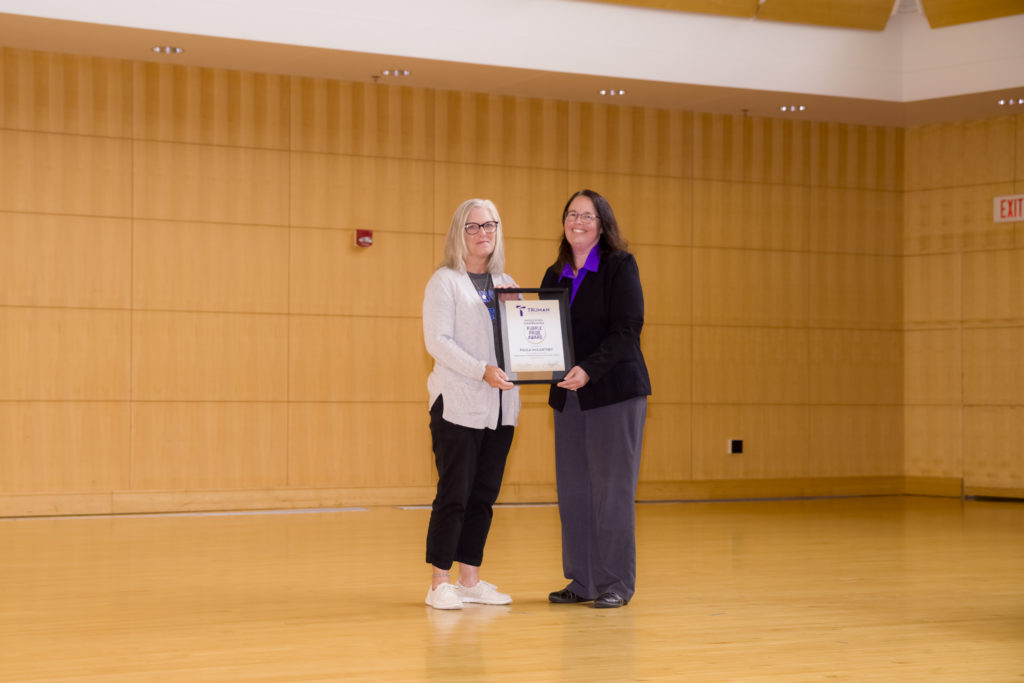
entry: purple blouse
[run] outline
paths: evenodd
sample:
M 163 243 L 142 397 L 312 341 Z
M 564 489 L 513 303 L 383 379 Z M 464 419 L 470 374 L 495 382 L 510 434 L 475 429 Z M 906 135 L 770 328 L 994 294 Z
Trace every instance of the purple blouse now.
M 567 278 L 572 280 L 572 288 L 570 302 L 571 304 L 587 271 L 597 272 L 599 268 L 600 258 L 599 244 L 597 244 L 590 251 L 584 264 L 579 270 L 574 277 L 571 265 L 566 263 L 559 278 Z

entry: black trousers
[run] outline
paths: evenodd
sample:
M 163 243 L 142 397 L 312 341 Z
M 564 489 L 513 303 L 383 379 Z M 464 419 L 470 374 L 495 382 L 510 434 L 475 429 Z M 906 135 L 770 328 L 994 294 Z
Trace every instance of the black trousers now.
M 443 419 L 443 395 L 430 408 L 430 428 L 435 461 L 439 477 L 427 534 L 426 561 L 440 569 L 449 570 L 454 562 L 478 566 L 482 564 L 483 552 L 493 515 L 493 505 L 499 493 L 508 454 L 512 442 L 514 427 L 500 425 L 500 411 L 497 429 L 475 429 L 453 424 Z

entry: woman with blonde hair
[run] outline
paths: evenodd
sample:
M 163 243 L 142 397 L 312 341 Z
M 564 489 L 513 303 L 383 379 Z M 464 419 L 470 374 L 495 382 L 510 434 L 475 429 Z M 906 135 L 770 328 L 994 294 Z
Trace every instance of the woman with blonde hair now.
M 423 330 L 426 349 L 435 362 L 428 379 L 431 439 L 439 479 L 427 533 L 426 560 L 432 567 L 431 585 L 425 603 L 436 609 L 461 609 L 464 603 L 509 604 L 512 598 L 478 576 L 484 548 L 520 409 L 519 391 L 502 370 L 500 339 L 497 328 L 496 289 L 519 286 L 504 270 L 503 234 L 498 210 L 489 199 L 469 199 L 456 208 L 447 235 L 444 261 L 427 283 L 423 303 Z M 456 561 L 460 566 L 458 583 L 450 582 L 450 569 Z

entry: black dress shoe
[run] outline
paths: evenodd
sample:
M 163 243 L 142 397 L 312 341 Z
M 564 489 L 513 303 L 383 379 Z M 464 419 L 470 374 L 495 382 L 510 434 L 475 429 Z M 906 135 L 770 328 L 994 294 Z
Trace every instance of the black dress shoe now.
M 596 600 L 595 598 L 593 607 L 598 608 L 618 608 L 627 605 L 629 601 L 613 592 L 604 592 Z
M 591 599 L 580 596 L 576 594 L 568 588 L 567 588 L 549 593 L 549 601 L 553 603 L 562 604 L 589 602 Z

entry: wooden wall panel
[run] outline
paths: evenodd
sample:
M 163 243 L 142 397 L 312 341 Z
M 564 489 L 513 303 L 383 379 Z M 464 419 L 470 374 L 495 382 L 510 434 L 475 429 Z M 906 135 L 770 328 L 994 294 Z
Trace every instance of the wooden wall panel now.
M 630 247 L 637 260 L 644 297 L 645 324 L 690 324 L 693 318 L 692 302 L 693 296 L 693 258 L 694 250 L 680 247 L 662 246 L 635 245 Z
M 1006 247 L 1013 245 L 1013 223 L 993 223 L 992 218 L 993 197 L 1015 193 L 1011 182 L 997 184 L 970 186 L 908 192 L 905 198 L 905 231 L 904 235 L 905 253 L 912 254 L 947 252 L 957 252 L 967 249 L 984 249 Z
M 426 397 L 426 378 L 433 365 L 423 345 L 422 322 L 417 318 L 295 316 L 291 318 L 290 349 L 290 400 L 303 402 L 316 401 L 390 402 L 405 401 L 417 396 Z
M 521 400 L 524 405 L 529 404 L 534 404 L 547 405 L 549 397 L 550 385 L 520 385 L 520 392 Z M 553 430 L 553 420 L 551 426 Z
M 126 488 L 128 484 L 129 458 L 130 406 L 128 402 L 75 401 L 43 402 L 0 402 L 0 493 L 28 494 L 46 492 L 84 493 L 89 492 L 105 492 Z
M 799 251 L 807 251 L 811 229 L 812 192 L 809 188 L 796 186 L 710 181 L 695 181 L 692 210 L 694 218 L 693 242 L 695 246 L 710 247 Z
M 309 227 L 326 227 L 353 230 L 359 228 L 395 232 L 429 232 L 431 228 L 434 184 L 433 164 L 424 161 L 350 156 L 330 154 L 293 153 L 290 157 L 290 225 Z
M 441 235 L 447 234 L 453 213 L 462 202 L 471 198 L 490 198 L 497 207 L 506 235 L 521 238 L 529 237 L 544 240 L 556 240 L 554 255 L 557 255 L 557 242 L 561 234 L 561 214 L 568 195 L 565 171 L 557 170 L 447 163 L 434 166 L 434 230 Z M 420 216 L 421 224 L 428 217 Z
M 647 408 L 647 418 L 644 431 L 644 439 L 640 467 L 640 482 L 671 482 L 688 481 L 694 479 L 691 444 L 693 433 L 692 415 L 693 409 L 691 405 L 649 401 Z M 671 381 L 670 377 L 662 381 Z
M 871 126 L 860 126 L 832 123 L 813 123 L 811 137 L 811 184 L 818 186 L 858 189 L 902 191 L 904 187 L 904 161 L 905 139 L 903 129 Z
M 434 159 L 436 130 L 435 115 L 435 90 L 375 84 L 351 83 L 324 79 L 293 77 L 291 81 L 291 133 L 292 149 L 298 151 L 422 160 Z
M 809 190 L 810 218 L 808 245 L 811 251 L 883 255 L 897 256 L 903 254 L 903 215 L 904 193 L 887 190 L 864 190 L 820 187 Z
M 425 389 L 401 403 L 345 402 L 319 403 L 290 403 L 288 485 L 300 488 L 432 486 L 436 479 L 430 441 L 427 397 Z
M 97 216 L 129 216 L 131 204 L 130 184 L 131 160 L 131 142 L 118 139 L 0 130 L 0 211 L 73 214 Z
M 809 282 L 810 293 L 809 298 L 810 322 L 812 326 L 883 329 L 899 329 L 902 324 L 903 303 L 902 260 L 897 257 L 861 255 L 835 255 L 821 254 L 811 259 Z
M 539 287 L 546 269 L 556 261 L 560 233 L 555 234 L 549 239 L 515 238 L 505 234 L 506 270 L 521 287 Z M 440 263 L 443 253 L 443 248 L 436 251 L 436 258 L 431 261 L 431 272 Z M 434 236 L 434 242 L 443 242 L 442 236 Z
M 1014 165 L 1016 172 L 1015 177 L 1017 181 L 1024 181 L 1024 165 L 1021 161 L 1024 157 L 1024 114 L 1019 114 L 1014 117 L 1015 121 L 1015 129 L 1014 138 L 1016 142 L 1016 148 L 1014 152 L 1016 162 Z M 1017 192 L 1024 192 L 1024 189 L 1018 184 Z
M 698 324 L 721 325 L 788 326 L 804 326 L 808 322 L 809 288 L 808 270 L 810 261 L 807 255 L 802 253 L 712 249 L 695 249 L 693 254 L 694 270 L 694 322 Z
M 1024 405 L 1024 331 L 1024 327 L 968 329 L 963 331 L 963 360 L 964 382 L 963 400 L 965 405 Z
M 289 78 L 284 76 L 146 62 L 134 62 L 132 83 L 134 135 L 135 139 L 277 149 L 287 149 L 289 145 Z
M 1024 485 L 1024 470 L 1019 463 L 1024 462 L 1024 411 L 1019 402 L 1016 406 L 965 407 L 963 418 L 963 439 L 964 447 L 963 464 L 965 487 L 989 487 L 995 489 L 1021 489 Z
M 128 492 L 136 506 L 225 504 L 228 493 L 273 505 L 287 490 L 406 490 L 426 498 L 434 480 L 427 429 L 425 381 L 432 362 L 423 348 L 420 315 L 423 288 L 439 259 L 454 206 L 470 196 L 490 197 L 501 211 L 510 271 L 523 286 L 535 286 L 556 255 L 562 207 L 571 191 L 588 186 L 609 197 L 641 269 L 646 298 L 644 346 L 654 382 L 641 469 L 646 490 L 657 493 L 692 480 L 899 476 L 906 448 L 916 476 L 955 476 L 955 450 L 947 444 L 932 462 L 903 432 L 903 393 L 918 413 L 906 423 L 919 432 L 943 419 L 934 409 L 958 409 L 957 393 L 1015 402 L 1014 334 L 959 340 L 957 265 L 961 249 L 995 249 L 963 258 L 963 307 L 973 311 L 969 324 L 1019 327 L 1015 224 L 996 228 L 977 212 L 990 206 L 993 191 L 1016 188 L 1002 159 L 987 169 L 984 155 L 1011 141 L 1005 121 L 913 131 L 587 104 L 61 56 L 0 50 L 0 241 L 0 346 L 0 414 L 13 431 L 0 437 L 0 464 L 13 463 L 15 444 L 50 427 L 62 432 L 30 443 L 39 467 L 17 460 L 19 493 Z M 553 494 L 553 428 L 544 387 L 525 387 L 523 419 L 510 459 L 503 501 L 550 500 Z M 969 155 L 964 171 L 945 177 L 929 175 L 949 154 L 920 147 L 948 141 Z M 375 230 L 373 248 L 353 247 L 355 228 Z M 912 168 L 919 185 L 904 204 L 904 168 Z M 727 438 L 745 438 L 748 454 L 724 454 Z M 937 256 L 902 261 L 903 249 Z
M 436 139 L 436 160 L 444 162 L 565 170 L 569 136 L 568 125 L 568 102 L 562 101 L 456 92 L 438 92 L 436 99 L 437 134 Z
M 112 137 L 126 137 L 130 136 L 131 108 L 131 63 L 127 61 L 83 56 L 32 51 L 0 47 L 0 128 L 44 132 Z
M 937 254 L 905 257 L 903 263 L 904 293 L 904 325 L 905 329 L 948 327 L 958 327 L 962 318 L 962 281 L 961 256 L 957 254 Z
M 422 307 L 423 289 L 436 266 L 429 257 L 432 244 L 431 235 L 375 232 L 373 246 L 367 248 L 355 246 L 355 234 L 351 231 L 294 228 L 291 232 L 290 265 L 290 309 L 292 313 L 369 316 L 391 316 L 420 317 Z
M 129 308 L 131 294 L 131 227 L 128 219 L 82 217 L 0 212 L 0 305 L 17 306 L 55 306 L 111 308 Z
M 902 129 L 838 124 L 795 122 L 786 120 L 706 114 L 697 114 L 694 122 L 695 176 L 702 179 L 820 186 L 851 189 L 902 190 L 904 143 Z
M 288 393 L 288 318 L 279 315 L 179 312 L 141 312 L 134 313 L 132 336 L 132 382 L 134 399 L 146 401 L 285 401 Z
M 903 457 L 904 427 L 902 406 L 810 406 L 808 476 L 848 477 L 853 476 L 901 476 L 903 469 Z
M 653 387 L 653 394 L 649 401 L 659 403 L 673 403 L 677 404 L 690 403 L 693 399 L 694 372 L 700 370 L 695 365 L 693 342 L 693 330 L 690 326 L 674 325 L 660 325 L 647 323 L 644 327 L 641 337 L 641 344 Z
M 962 409 L 958 406 L 924 406 L 908 405 L 905 410 L 905 475 L 911 477 L 938 477 L 957 480 L 962 479 L 964 471 L 963 452 Z
M 745 327 L 698 327 L 693 330 L 693 398 L 696 403 L 776 404 L 806 404 L 808 400 L 809 360 L 808 331 L 804 329 Z
M 179 490 L 188 491 L 236 489 L 273 489 L 288 486 L 287 459 L 288 409 L 285 403 L 209 403 L 193 401 L 189 402 L 140 402 L 133 405 L 131 488 L 135 490 Z
M 937 405 L 960 406 L 963 396 L 962 340 L 960 330 L 907 330 L 904 334 L 904 400 L 908 406 Z
M 815 449 L 808 449 L 809 439 L 808 408 L 804 406 L 761 405 L 696 405 L 693 409 L 693 480 L 761 479 L 770 478 L 795 478 L 806 477 L 808 473 L 808 460 Z M 743 439 L 743 454 L 728 454 L 728 439 Z
M 22 308 L 17 307 L 0 307 L 0 394 L 0 400 L 125 400 L 129 398 L 129 312 L 112 310 Z
M 545 391 L 545 402 L 530 402 L 524 398 L 518 426 L 516 428 L 503 482 L 503 487 L 522 485 L 538 486 L 545 485 L 553 486 L 555 469 L 553 411 L 547 404 Z M 436 482 L 436 474 L 431 462 L 431 475 L 429 479 L 431 483 Z M 428 422 L 424 421 L 422 429 L 426 430 Z M 430 451 L 429 439 L 426 450 Z M 426 408 L 426 400 L 422 405 Z
M 946 123 L 911 128 L 906 132 L 907 161 L 907 190 L 935 189 L 1007 182 L 1013 179 L 1015 166 L 1013 152 L 1014 116 L 966 122 Z
M 646 109 L 573 102 L 569 104 L 569 170 L 671 177 L 690 177 L 692 170 L 689 130 L 692 124 L 693 114 L 688 112 Z
M 694 194 L 692 180 L 669 177 L 630 175 L 590 172 L 571 172 L 568 176 L 568 188 L 556 214 L 549 219 L 557 234 L 561 235 L 561 214 L 569 197 L 578 190 L 586 188 L 596 191 L 608 200 L 615 214 L 621 233 L 632 246 L 642 243 L 647 245 L 688 246 L 692 243 L 692 234 Z
M 963 319 L 966 324 L 1024 324 L 1024 249 L 1008 249 L 995 251 L 963 253 Z
M 903 403 L 903 334 L 897 331 L 811 329 L 809 335 L 809 385 L 810 402 L 817 404 L 895 406 Z
M 139 218 L 263 225 L 286 225 L 288 221 L 288 184 L 289 172 L 287 152 L 266 150 L 145 141 L 135 141 L 134 146 L 133 177 L 134 217 Z
M 163 310 L 286 313 L 288 308 L 288 271 L 289 235 L 287 228 L 263 226 L 136 220 L 134 224 L 133 255 L 133 288 L 134 306 L 139 309 Z
M 1008 116 L 992 119 L 925 126 L 907 130 L 908 189 L 905 206 L 905 268 L 906 288 L 905 323 L 906 458 L 907 475 L 962 478 L 965 492 L 1015 495 L 1024 476 L 1024 462 L 1016 445 L 1020 438 L 1016 424 L 1010 424 L 1024 404 L 1024 360 L 1020 351 L 1024 346 L 1024 303 L 1024 252 L 1018 245 L 1018 224 L 992 222 L 992 197 L 1021 192 L 1017 178 L 1024 150 L 1020 143 L 1020 117 Z
M 813 129 L 809 123 L 786 120 L 698 113 L 693 115 L 694 177 L 699 179 L 721 181 L 780 184 L 795 186 L 807 186 L 811 181 Z

